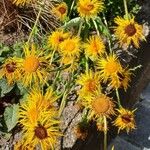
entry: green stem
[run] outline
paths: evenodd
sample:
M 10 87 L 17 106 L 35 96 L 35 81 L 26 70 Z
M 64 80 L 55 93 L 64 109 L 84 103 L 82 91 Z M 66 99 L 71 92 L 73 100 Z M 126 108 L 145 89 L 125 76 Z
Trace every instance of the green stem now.
M 59 70 L 56 75 L 56 76 L 52 85 L 53 88 L 55 88 L 55 86 L 56 82 L 60 75 L 60 72 L 62 71 Z
M 85 63 L 86 67 L 85 65 L 86 69 L 87 74 L 89 70 L 88 57 L 84 57 L 86 58 L 86 65 Z
M 83 23 L 83 20 L 81 20 L 79 27 L 77 36 L 80 37 L 82 27 Z
M 110 34 L 110 32 L 108 26 L 108 25 L 104 12 L 103 15 L 104 23 L 106 27 Z M 111 41 L 111 37 L 109 35 L 108 40 L 108 44 L 110 52 L 112 52 Z
M 127 1 L 125 0 L 123 0 L 124 4 L 125 14 L 127 18 L 129 18 L 128 14 Z
M 119 107 L 121 108 L 122 106 L 121 105 L 119 93 L 117 88 L 116 90 L 116 94 L 118 102 Z
M 96 30 L 97 35 L 100 36 L 100 32 L 99 32 L 97 24 L 93 18 L 92 20 Z
M 50 62 L 50 66 L 52 64 L 53 58 L 56 51 L 57 50 L 53 50 Z
M 68 17 L 69 16 L 70 16 L 75 3 L 75 0 L 73 0 L 70 10 Z
M 38 22 L 42 11 L 42 7 L 41 6 L 37 16 L 36 20 L 33 27 L 28 39 L 27 43 L 29 43 L 32 37 L 33 33 L 34 33 Z
M 60 108 L 58 114 L 59 112 L 59 117 L 61 117 L 61 115 L 64 109 L 67 102 L 67 98 L 70 88 L 71 90 L 70 84 L 72 80 L 72 72 L 69 77 L 69 79 L 65 86 L 65 88 L 63 96 L 61 101 Z
M 105 116 L 104 117 L 104 150 L 107 150 L 107 120 Z
M 62 98 L 60 108 L 58 114 L 59 114 L 58 117 L 60 117 L 65 107 L 66 103 L 67 96 L 68 94 L 67 95 L 68 90 L 65 90 L 65 91 Z

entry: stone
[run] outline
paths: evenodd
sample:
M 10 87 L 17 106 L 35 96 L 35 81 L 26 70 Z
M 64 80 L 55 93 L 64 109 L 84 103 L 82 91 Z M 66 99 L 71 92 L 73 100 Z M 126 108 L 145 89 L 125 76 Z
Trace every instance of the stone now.
M 150 82 L 148 85 L 143 91 L 140 96 L 141 99 L 150 101 Z
M 143 149 L 136 146 L 131 143 L 128 142 L 122 138 L 118 136 L 117 136 L 110 145 L 109 144 L 108 150 L 112 150 L 113 145 L 114 146 L 114 150 L 141 150 Z

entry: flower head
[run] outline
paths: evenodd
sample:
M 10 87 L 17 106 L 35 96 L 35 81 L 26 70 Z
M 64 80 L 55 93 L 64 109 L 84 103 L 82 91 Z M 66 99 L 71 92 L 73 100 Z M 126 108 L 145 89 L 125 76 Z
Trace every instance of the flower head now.
M 62 30 L 55 30 L 57 31 L 53 31 L 52 33 L 48 38 L 48 46 L 55 50 L 58 50 L 60 46 L 61 42 L 62 42 L 70 36 L 70 34 L 68 33 L 66 33 Z
M 68 12 L 68 8 L 66 3 L 64 2 L 61 3 L 57 5 L 57 6 L 52 9 L 52 10 L 57 17 L 62 21 L 66 18 Z
M 0 78 L 4 77 L 4 79 L 5 77 L 9 85 L 13 83 L 18 81 L 20 79 L 21 75 L 20 66 L 21 68 L 21 63 L 20 59 L 15 57 L 10 57 L 12 58 L 7 58 L 0 68 Z
M 143 30 L 142 26 L 138 24 L 138 23 L 134 21 L 134 18 L 129 19 L 125 19 L 120 17 L 116 17 L 118 18 L 115 18 L 115 23 L 119 26 L 115 27 L 115 34 L 118 40 L 119 40 L 120 46 L 125 45 L 128 47 L 131 43 L 132 44 L 137 48 L 139 48 L 139 41 L 144 40 L 145 40 L 145 38 L 143 34 Z
M 67 72 L 71 72 L 76 70 L 78 66 L 77 60 L 79 59 L 73 56 L 63 56 L 62 58 L 61 56 L 60 63 L 60 64 L 64 65 L 68 65 L 70 66 L 63 71 Z
M 115 121 L 114 120 L 114 125 L 118 127 L 118 132 L 119 134 L 120 130 L 124 130 L 124 129 L 128 132 L 134 129 L 135 129 L 135 123 L 134 114 L 135 110 L 131 111 L 123 108 L 119 108 L 121 109 L 118 109 L 118 113 L 119 113 Z
M 100 75 L 104 82 L 105 82 L 110 78 L 111 78 L 118 73 L 122 71 L 122 67 L 116 55 L 114 54 L 109 54 L 111 55 L 107 55 L 99 58 L 98 63 L 98 69 L 100 69 Z
M 131 76 L 132 72 L 131 74 L 130 70 L 126 69 L 121 70 L 123 71 L 117 73 L 117 74 L 112 77 L 111 77 L 109 85 L 113 88 L 117 89 L 123 87 L 125 91 L 126 91 L 129 86 L 129 82 L 131 81 Z
M 100 119 L 105 116 L 106 117 L 108 117 L 109 119 L 110 115 L 114 115 L 115 113 L 114 109 L 115 105 L 112 100 L 112 99 L 107 96 L 104 94 L 100 93 L 97 91 L 93 94 L 94 95 L 88 98 L 85 98 L 81 100 L 84 107 L 89 109 L 88 119 L 90 120 L 91 119 L 96 119 L 97 122 L 99 122 L 99 118 Z
M 85 51 L 85 55 L 86 55 L 92 59 L 93 60 L 97 59 L 98 57 L 99 56 L 100 56 L 105 53 L 105 46 L 102 40 L 99 36 L 91 36 L 87 42 L 87 43 L 84 44 Z
M 24 86 L 31 86 L 33 82 L 34 83 L 38 85 L 38 84 L 42 84 L 46 83 L 47 78 L 49 73 L 48 74 L 48 70 L 49 66 L 48 61 L 46 56 L 44 56 L 44 52 L 37 50 L 34 45 L 31 46 L 31 50 L 29 45 L 25 45 L 24 50 L 25 57 L 23 58 L 22 59 L 22 65 L 21 69 L 22 73 L 22 78 L 21 80 Z
M 100 85 L 100 77 L 98 73 L 97 72 L 95 73 L 90 70 L 91 71 L 84 73 L 86 74 L 81 74 L 81 75 L 78 79 L 76 83 L 82 86 L 78 93 L 80 98 L 82 99 L 83 98 L 91 96 L 94 92 L 98 90 L 99 92 L 101 88 Z
M 62 42 L 61 41 L 60 48 L 60 52 L 62 56 L 77 56 L 78 58 L 80 51 L 80 41 L 79 37 L 74 37 L 66 39 Z
M 24 144 L 26 145 L 31 144 L 35 149 L 36 145 L 40 145 L 42 150 L 44 150 L 50 148 L 54 149 L 54 144 L 56 143 L 57 137 L 61 135 L 59 131 L 59 127 L 58 126 L 59 122 L 56 118 L 58 117 L 58 113 L 55 107 L 54 106 L 54 102 L 55 102 L 57 98 L 56 97 L 51 89 L 48 89 L 46 93 L 44 95 L 41 91 L 37 90 L 33 90 L 24 102 L 20 105 L 19 114 L 19 122 L 23 127 L 23 139 L 25 142 Z
M 96 17 L 98 13 L 102 11 L 104 7 L 104 5 L 103 0 L 79 0 L 77 4 L 77 9 L 80 16 L 80 17 L 88 19 Z

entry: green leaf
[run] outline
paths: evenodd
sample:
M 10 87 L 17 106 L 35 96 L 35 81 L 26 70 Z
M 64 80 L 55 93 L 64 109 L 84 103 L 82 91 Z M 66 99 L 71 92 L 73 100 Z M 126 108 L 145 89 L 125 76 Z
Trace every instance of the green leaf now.
M 102 21 L 100 17 L 96 17 L 95 21 L 97 22 L 98 26 L 98 27 L 102 33 L 106 36 L 110 38 L 111 36 L 110 32 L 109 31 L 108 27 L 106 27 L 104 23 Z
M 82 20 L 80 17 L 75 17 L 77 18 L 72 19 L 64 25 L 63 24 L 62 28 L 67 29 L 68 29 L 75 26 L 79 26 L 79 25 Z
M 0 82 L 1 98 L 2 97 L 4 96 L 12 90 L 14 86 L 12 85 L 13 86 L 8 85 L 6 80 L 5 79 L 1 79 Z
M 16 126 L 18 119 L 19 105 L 15 104 L 11 106 L 6 108 L 4 114 L 4 119 L 8 129 L 8 133 L 10 131 Z
M 8 52 L 10 50 L 8 46 L 1 45 L 0 48 L 0 56 L 2 56 L 4 52 Z

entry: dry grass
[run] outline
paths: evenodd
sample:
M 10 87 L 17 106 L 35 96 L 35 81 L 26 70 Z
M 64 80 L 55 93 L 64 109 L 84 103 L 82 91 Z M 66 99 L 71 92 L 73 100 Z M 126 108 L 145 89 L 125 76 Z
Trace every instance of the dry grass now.
M 11 0 L 1 0 L 0 3 L 0 31 L 4 31 L 5 33 L 16 32 L 20 31 L 21 30 L 29 31 L 31 30 L 36 19 L 36 17 L 38 13 L 41 6 L 40 7 L 40 3 L 37 2 L 30 5 L 24 6 L 23 7 L 14 5 Z M 53 4 L 52 2 L 48 0 L 46 3 L 47 4 L 43 6 L 42 13 L 39 20 L 40 20 L 38 24 L 39 29 L 43 32 L 50 31 L 54 29 L 59 26 L 59 22 L 58 21 L 52 13 L 51 10 L 53 6 Z

